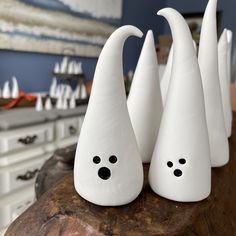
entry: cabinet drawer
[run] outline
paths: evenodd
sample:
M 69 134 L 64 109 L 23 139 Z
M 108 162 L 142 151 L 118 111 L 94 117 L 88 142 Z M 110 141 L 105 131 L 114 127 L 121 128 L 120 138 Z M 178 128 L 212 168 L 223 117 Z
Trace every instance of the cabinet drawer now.
M 57 134 L 56 135 L 58 140 L 68 138 L 72 136 L 78 135 L 79 133 L 78 118 L 67 118 L 69 119 L 64 119 L 57 122 L 56 126 L 57 126 L 56 130 Z
M 44 124 L 46 125 L 41 125 L 24 128 L 8 131 L 0 132 L 0 154 L 6 154 L 4 153 L 15 151 L 22 148 L 26 148 L 45 143 L 53 140 L 53 124 Z
M 21 191 L 16 192 L 3 198 L 0 198 L 0 229 L 5 227 L 7 226 L 21 214 L 31 205 L 32 205 L 35 200 L 35 194 L 34 187 L 33 185 Z
M 39 170 L 43 164 L 45 160 L 45 156 L 40 156 L 34 159 L 10 166 L 6 167 L 0 169 L 0 187 L 1 185 L 0 191 L 0 195 L 6 194 L 20 188 L 22 188 L 30 184 L 34 184 L 35 180 L 36 177 Z

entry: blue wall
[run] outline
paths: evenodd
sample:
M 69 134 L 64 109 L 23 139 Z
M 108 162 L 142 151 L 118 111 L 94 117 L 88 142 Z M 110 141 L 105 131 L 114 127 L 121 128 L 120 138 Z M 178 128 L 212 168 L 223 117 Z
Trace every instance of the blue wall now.
M 56 62 L 60 62 L 63 57 L 59 56 L 46 54 L 28 53 L 12 51 L 4 50 L 0 50 L 0 87 L 2 88 L 4 81 L 9 80 L 14 75 L 17 77 L 20 89 L 27 92 L 44 91 L 48 91 L 51 83 L 53 69 Z M 91 58 L 81 58 L 75 57 L 75 59 L 83 62 L 83 68 L 86 75 L 86 79 L 92 79 L 97 59 Z
M 53 69 L 55 62 L 58 62 L 62 60 L 62 56 L 57 56 L 53 55 L 17 52 L 1 50 L 0 53 L 0 87 L 2 87 L 4 81 L 10 79 L 14 74 L 18 79 L 20 88 L 26 92 L 47 91 L 51 82 Z M 138 0 L 134 1 L 128 0 L 123 0 L 123 16 L 120 25 L 131 24 L 137 26 L 146 34 L 147 30 L 153 29 L 156 42 L 159 34 L 169 32 L 169 27 L 162 17 L 158 17 L 156 13 L 158 10 L 166 6 L 175 8 L 183 13 L 196 12 L 204 12 L 208 0 L 148 0 Z M 139 56 L 144 38 L 144 36 L 142 39 L 130 38 L 125 45 L 124 52 L 124 69 L 125 73 L 130 69 L 134 70 Z M 223 11 L 222 27 L 227 27 L 232 30 L 236 35 L 236 22 L 233 20 L 236 8 L 236 0 L 227 0 L 227 2 L 223 2 L 223 0 L 219 0 L 219 10 Z M 96 58 L 83 58 L 77 57 L 76 59 L 83 62 L 83 66 L 85 74 L 87 80 L 92 80 L 97 60 Z

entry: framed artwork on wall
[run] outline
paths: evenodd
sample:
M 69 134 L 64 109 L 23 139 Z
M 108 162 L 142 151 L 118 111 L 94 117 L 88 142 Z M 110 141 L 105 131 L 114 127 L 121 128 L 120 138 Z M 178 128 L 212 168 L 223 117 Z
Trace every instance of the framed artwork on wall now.
M 45 0 L 0 0 L 0 49 L 15 50 L 29 52 L 57 54 L 64 54 L 73 56 L 98 57 L 102 47 L 109 36 L 116 28 L 120 21 L 122 16 L 122 0 Z

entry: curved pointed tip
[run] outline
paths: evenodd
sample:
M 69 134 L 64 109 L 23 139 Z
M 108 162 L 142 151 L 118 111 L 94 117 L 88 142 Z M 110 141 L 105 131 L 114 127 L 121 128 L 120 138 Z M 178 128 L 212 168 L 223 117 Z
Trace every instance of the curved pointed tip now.
M 157 15 L 161 16 L 165 16 L 166 13 L 174 10 L 171 8 L 164 8 L 160 10 L 157 12 Z
M 143 36 L 143 32 L 141 30 L 134 26 L 130 25 L 126 25 L 124 26 L 123 26 L 116 30 L 117 32 L 120 31 L 127 31 L 127 33 L 129 33 L 131 35 L 141 38 Z

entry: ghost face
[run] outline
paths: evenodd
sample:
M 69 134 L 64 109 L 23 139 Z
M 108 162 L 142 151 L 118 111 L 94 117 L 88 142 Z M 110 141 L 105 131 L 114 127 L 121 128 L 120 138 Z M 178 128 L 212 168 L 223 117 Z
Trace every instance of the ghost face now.
M 176 169 L 175 165 L 172 161 L 168 161 L 167 163 L 167 167 L 171 169 L 172 171 L 173 169 L 173 174 L 174 176 L 179 178 L 180 177 L 184 174 L 183 170 L 184 169 L 180 168 L 182 164 L 183 168 L 186 163 L 186 159 L 184 158 L 180 158 L 178 161 L 178 166 Z
M 106 166 L 102 166 L 101 168 L 100 166 L 97 173 L 99 178 L 103 180 L 107 180 L 111 178 L 112 174 L 110 168 Z M 109 158 L 109 163 L 114 164 L 116 164 L 118 160 L 116 156 L 115 155 L 111 155 Z M 99 166 L 99 165 L 101 162 L 101 158 L 98 156 L 94 156 L 93 158 L 93 162 L 94 164 Z

